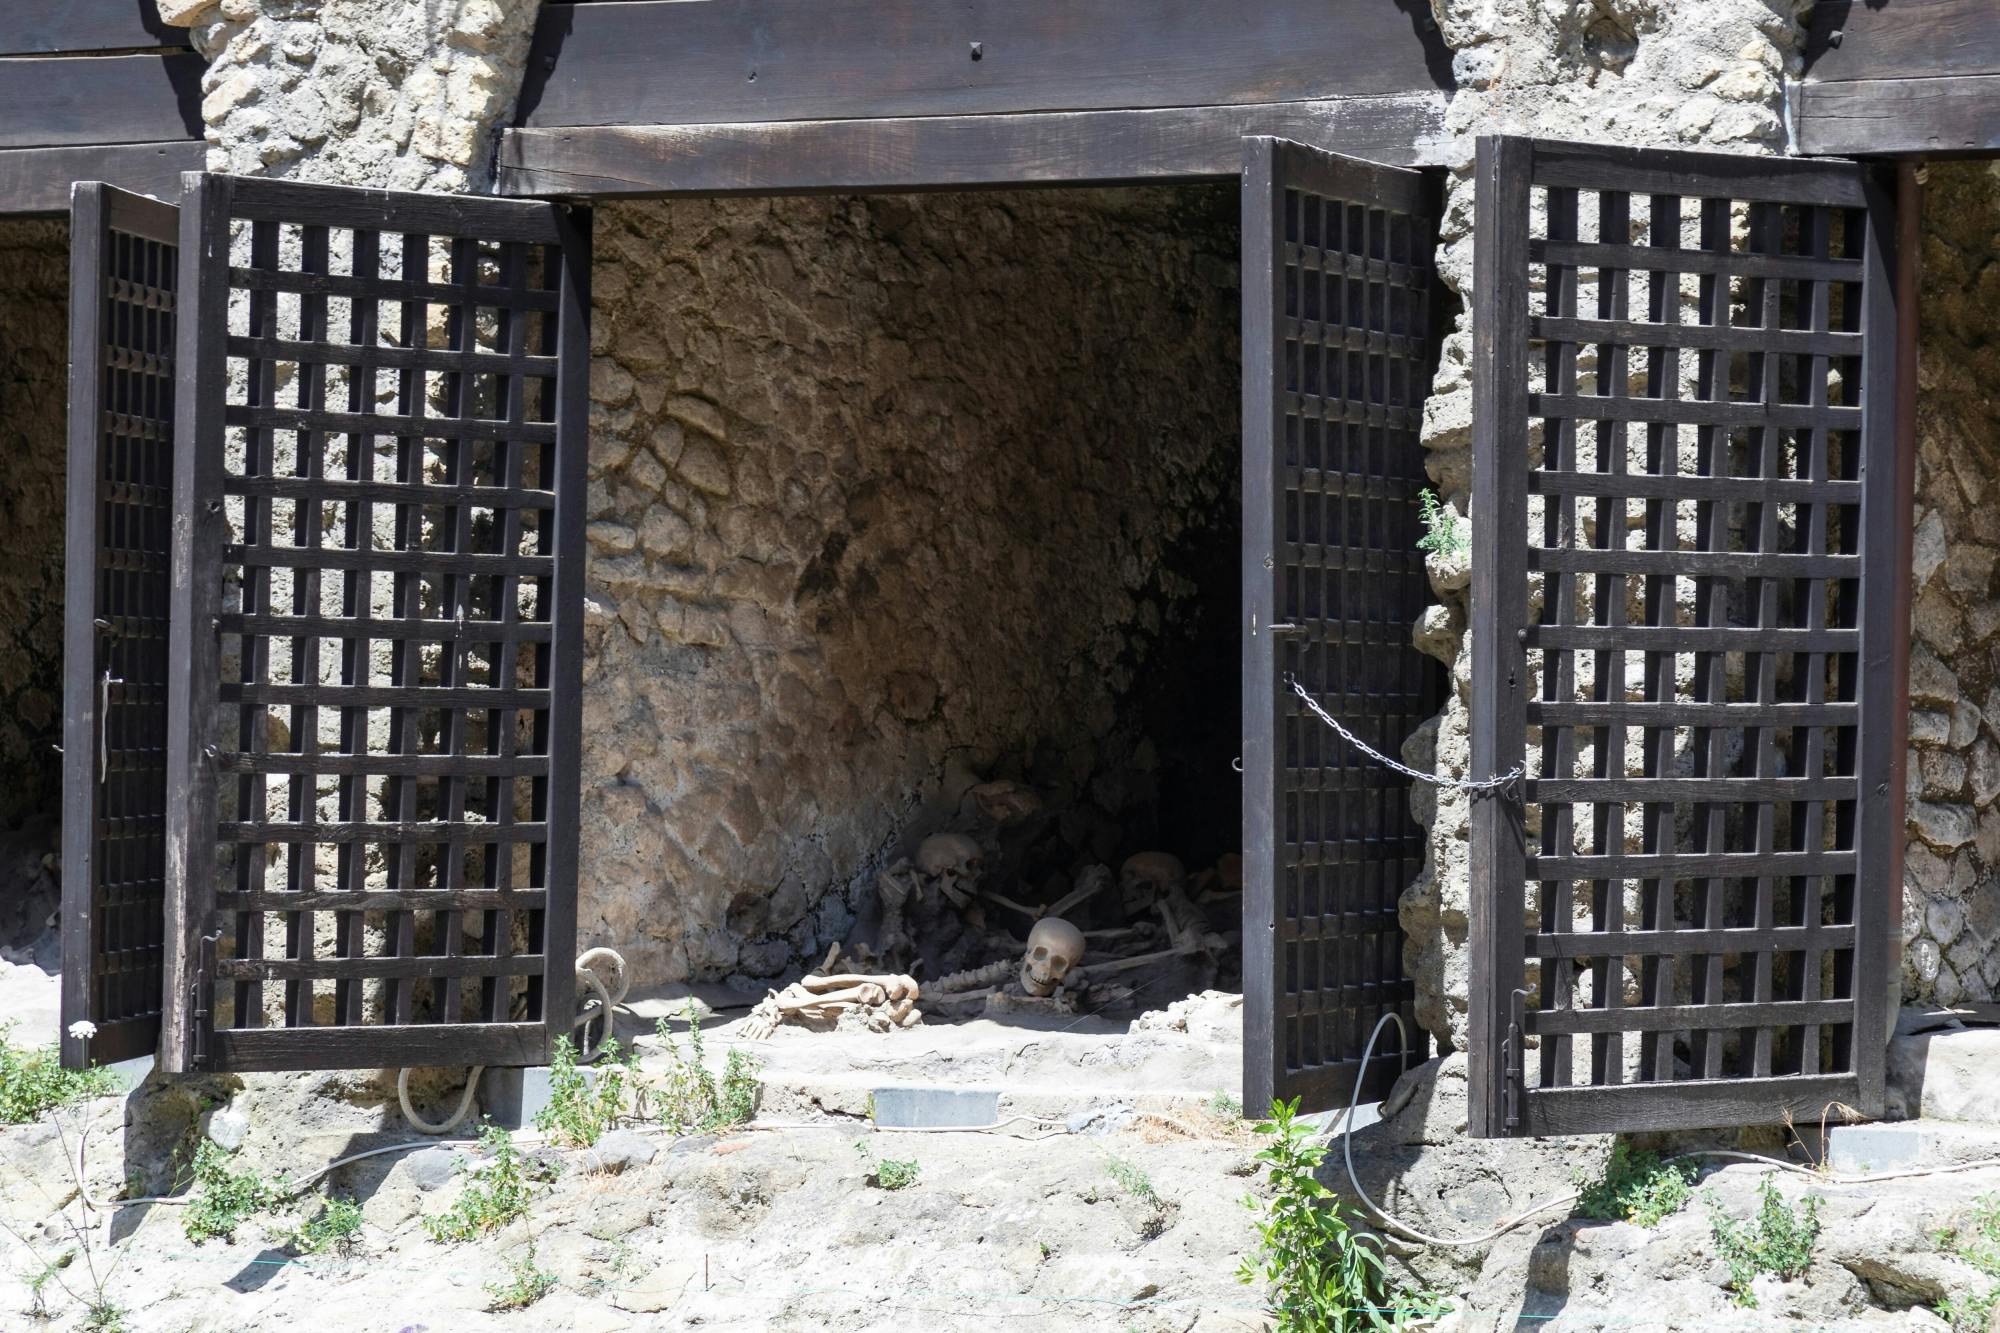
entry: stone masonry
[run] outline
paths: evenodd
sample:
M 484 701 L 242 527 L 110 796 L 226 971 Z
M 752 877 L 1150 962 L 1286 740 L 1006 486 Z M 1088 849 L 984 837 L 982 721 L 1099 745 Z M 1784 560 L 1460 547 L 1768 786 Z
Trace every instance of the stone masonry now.
M 1995 565 L 2000 556 L 2000 515 L 1994 508 L 1995 476 L 2000 473 L 2000 420 L 1993 386 L 2000 381 L 2000 178 L 1988 163 L 1936 163 L 1929 168 L 1923 241 L 1914 568 L 1908 797 L 1909 837 L 1904 886 L 1904 994 L 1914 1000 L 1946 1002 L 1990 999 L 2000 978 L 2000 774 L 2000 607 L 1995 601 Z
M 1799 8 L 1792 0 L 1604 0 L 1581 6 L 1562 0 L 1432 0 L 1459 85 L 1435 159 L 1449 170 L 1439 264 L 1444 281 L 1469 302 L 1447 339 L 1425 418 L 1430 471 L 1442 496 L 1464 513 L 1468 506 L 1471 475 L 1470 315 L 1474 139 L 1481 134 L 1511 133 L 1657 147 L 1757 153 L 1782 152 L 1786 136 L 1780 112 L 1785 74 L 1798 72 Z M 1417 980 L 1419 1020 L 1443 1043 L 1464 1045 L 1469 984 L 1469 802 L 1462 793 L 1447 792 L 1417 804 L 1431 831 L 1431 864 L 1401 900 L 1408 970 Z M 1432 580 L 1441 600 L 1418 629 L 1417 642 L 1451 667 L 1453 689 L 1438 721 L 1412 738 L 1409 757 L 1451 776 L 1466 776 L 1470 762 L 1466 706 L 1470 675 L 1466 564 L 1432 558 Z

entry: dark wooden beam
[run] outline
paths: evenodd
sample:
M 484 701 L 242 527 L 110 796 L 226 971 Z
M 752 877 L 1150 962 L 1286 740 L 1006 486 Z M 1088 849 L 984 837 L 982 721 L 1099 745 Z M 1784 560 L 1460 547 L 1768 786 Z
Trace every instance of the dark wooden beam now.
M 1929 78 L 1902 78 L 1803 84 L 1797 91 L 1798 149 L 1802 154 L 1844 156 L 1940 156 L 2000 151 L 2000 73 Z
M 0 28 L 0 55 L 80 52 L 189 46 L 188 30 L 167 25 L 160 18 L 155 0 L 8 0 L 5 25 Z
M 206 146 L 198 140 L 156 144 L 131 144 L 0 150 L 0 215 L 62 214 L 69 211 L 71 184 L 79 180 L 102 180 L 127 190 L 171 200 L 179 198 L 180 172 L 203 170 Z
M 680 125 L 1269 103 L 1450 88 L 1450 58 L 1424 0 L 1267 0 L 1235 6 L 1208 0 L 760 0 L 635 0 L 624 4 L 549 4 L 541 10 L 520 105 L 520 125 L 533 128 L 620 124 Z
M 205 62 L 191 51 L 121 56 L 0 58 L 0 148 L 201 140 L 203 133 L 200 81 Z
M 1445 96 L 1435 93 L 1266 105 L 781 123 L 509 130 L 500 147 L 499 192 L 508 196 L 585 197 L 908 190 L 1072 184 L 1136 183 L 1232 177 L 1239 173 L 1245 135 L 1272 135 L 1391 164 L 1414 165 L 1423 161 L 1421 146 L 1441 131 Z
M 1805 76 L 1819 82 L 1829 82 L 2000 73 L 2000 13 L 1992 0 L 1819 0 L 1811 18 L 1805 51 Z

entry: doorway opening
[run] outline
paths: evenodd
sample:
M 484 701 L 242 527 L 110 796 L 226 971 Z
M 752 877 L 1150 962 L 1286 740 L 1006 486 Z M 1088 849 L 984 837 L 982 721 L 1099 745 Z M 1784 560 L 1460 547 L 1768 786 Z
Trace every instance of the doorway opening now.
M 68 345 L 69 239 L 66 222 L 42 219 L 0 219 L 0 525 L 4 525 L 7 559 L 0 563 L 0 962 L 52 974 L 60 964 L 60 945 L 55 920 L 59 897 L 63 711 L 64 499 Z M 24 1018 L 54 1017 L 53 998 L 43 984 L 47 1004 L 29 1004 Z
M 596 210 L 591 657 L 586 669 L 581 923 L 587 936 L 658 939 L 654 975 L 780 987 L 842 946 L 841 970 L 909 969 L 926 986 L 926 1017 L 949 1013 L 930 988 L 945 976 L 1019 961 L 1035 919 L 1057 905 L 1086 935 L 1086 964 L 1189 947 L 1102 983 L 1095 1006 L 1128 1015 L 1202 988 L 1241 988 L 1240 831 L 1240 191 L 1231 183 L 1170 187 L 619 203 Z M 963 894 L 936 892 L 940 868 L 970 881 Z

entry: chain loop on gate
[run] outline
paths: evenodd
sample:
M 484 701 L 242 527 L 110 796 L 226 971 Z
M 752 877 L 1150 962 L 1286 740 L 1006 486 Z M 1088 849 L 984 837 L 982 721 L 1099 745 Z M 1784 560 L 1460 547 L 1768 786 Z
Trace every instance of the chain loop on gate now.
M 1405 776 L 1441 787 L 1471 792 L 1499 792 L 1510 799 L 1520 799 L 1519 781 L 1524 777 L 1524 767 L 1518 764 L 1506 774 L 1484 779 L 1452 779 L 1415 769 L 1381 753 L 1353 734 L 1319 704 L 1291 672 L 1286 672 L 1284 681 L 1314 714 L 1348 743 L 1376 762 Z

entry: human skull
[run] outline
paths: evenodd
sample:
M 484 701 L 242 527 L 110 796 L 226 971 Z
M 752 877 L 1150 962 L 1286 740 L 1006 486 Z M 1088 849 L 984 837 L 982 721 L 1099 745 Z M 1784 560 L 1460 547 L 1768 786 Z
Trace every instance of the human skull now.
M 983 851 L 972 838 L 962 833 L 948 832 L 931 835 L 922 841 L 916 852 L 916 866 L 923 875 L 950 890 L 969 889 L 975 885 L 982 871 Z
M 1020 984 L 1029 995 L 1045 997 L 1054 993 L 1083 956 L 1085 945 L 1084 935 L 1077 927 L 1060 918 L 1048 917 L 1037 922 L 1030 932 L 1020 971 Z
M 1147 851 L 1134 854 L 1123 863 L 1120 875 L 1120 884 L 1128 910 L 1147 910 L 1151 902 L 1162 900 L 1185 882 L 1185 867 L 1178 857 L 1164 851 Z

